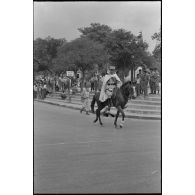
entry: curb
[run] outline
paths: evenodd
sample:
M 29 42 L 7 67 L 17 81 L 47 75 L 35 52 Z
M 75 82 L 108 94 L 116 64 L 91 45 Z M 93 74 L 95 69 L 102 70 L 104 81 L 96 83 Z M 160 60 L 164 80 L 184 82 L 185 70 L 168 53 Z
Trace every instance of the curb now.
M 56 103 L 51 102 L 47 102 L 43 100 L 39 100 L 35 99 L 33 100 L 35 101 L 47 104 L 58 106 L 67 108 L 76 110 L 80 110 L 81 109 L 73 106 L 68 105 L 64 105 Z M 126 114 L 126 118 L 140 119 L 155 120 L 161 120 L 161 119 L 160 117 L 146 116 L 141 116 Z M 89 112 L 92 114 L 93 114 L 90 110 Z M 121 118 L 121 115 L 119 115 L 119 118 Z

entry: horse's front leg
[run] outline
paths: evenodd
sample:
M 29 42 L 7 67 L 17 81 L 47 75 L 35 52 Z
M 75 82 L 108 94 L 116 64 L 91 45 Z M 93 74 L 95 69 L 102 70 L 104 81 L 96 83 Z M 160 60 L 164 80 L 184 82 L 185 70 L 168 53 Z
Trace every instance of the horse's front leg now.
M 116 129 L 117 127 L 117 120 L 120 112 L 118 111 L 120 110 L 117 110 L 117 114 L 116 114 L 114 123 L 115 127 Z
M 120 124 L 120 128 L 122 128 L 124 124 L 125 120 L 124 122 L 125 116 L 125 114 L 122 108 L 121 107 L 121 106 L 118 107 L 119 113 L 120 111 L 122 115 L 122 119 Z
M 97 102 L 97 107 L 98 107 L 95 112 L 96 116 L 96 119 L 92 122 L 96 123 L 98 119 L 98 113 L 99 111 L 98 110 L 100 106 L 99 102 Z
M 100 117 L 100 113 L 102 109 L 107 105 L 103 104 L 100 104 L 100 105 L 97 110 L 99 112 L 96 112 L 99 120 L 100 125 L 102 126 L 103 124 Z
M 96 111 L 96 120 L 95 118 L 94 123 L 97 122 L 98 118 L 99 120 L 100 125 L 104 125 L 103 124 L 100 117 L 100 111 L 106 106 L 101 104 L 100 104 L 99 103 L 98 108 Z
M 96 123 L 98 119 L 98 109 L 96 109 L 96 119 L 92 122 Z

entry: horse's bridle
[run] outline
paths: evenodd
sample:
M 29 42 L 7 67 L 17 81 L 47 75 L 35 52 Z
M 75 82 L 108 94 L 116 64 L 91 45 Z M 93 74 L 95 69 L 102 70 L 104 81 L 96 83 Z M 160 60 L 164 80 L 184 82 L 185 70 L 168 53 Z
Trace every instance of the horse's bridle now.
M 129 89 L 129 98 L 131 99 L 136 97 L 134 94 L 134 89 L 135 85 L 130 82 L 132 81 L 129 81 L 130 88 Z M 133 93 L 130 91 L 133 90 Z

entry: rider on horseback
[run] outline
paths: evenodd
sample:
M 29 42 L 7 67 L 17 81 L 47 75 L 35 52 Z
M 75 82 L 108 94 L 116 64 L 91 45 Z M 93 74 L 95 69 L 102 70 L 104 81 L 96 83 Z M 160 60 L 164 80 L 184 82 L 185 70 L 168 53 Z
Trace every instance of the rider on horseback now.
M 102 102 L 106 101 L 107 99 L 108 101 L 108 111 L 110 111 L 110 109 L 113 104 L 112 99 L 112 94 L 114 97 L 117 90 L 118 87 L 119 89 L 122 84 L 121 80 L 120 79 L 116 73 L 115 70 L 115 66 L 111 66 L 110 64 L 108 71 L 108 72 L 105 76 L 103 80 L 103 82 L 100 94 L 99 100 Z

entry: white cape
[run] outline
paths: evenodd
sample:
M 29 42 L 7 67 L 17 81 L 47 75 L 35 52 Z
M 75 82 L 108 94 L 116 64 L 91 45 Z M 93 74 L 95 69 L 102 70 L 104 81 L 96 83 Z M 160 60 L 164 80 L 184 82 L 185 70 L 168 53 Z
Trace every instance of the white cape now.
M 117 75 L 116 73 L 112 75 L 107 74 L 109 75 L 105 75 L 102 86 L 100 94 L 99 100 L 102 102 L 106 101 L 109 96 L 107 93 L 105 93 L 107 86 L 107 82 L 110 78 L 115 77 L 118 82 L 119 80 L 119 84 L 116 86 L 119 87 L 123 84 L 122 83 L 120 79 Z

